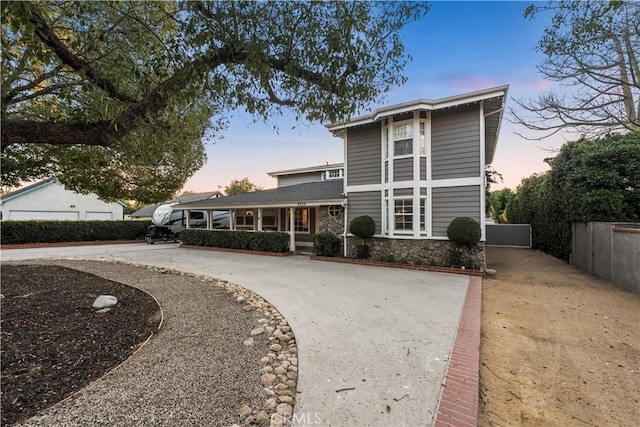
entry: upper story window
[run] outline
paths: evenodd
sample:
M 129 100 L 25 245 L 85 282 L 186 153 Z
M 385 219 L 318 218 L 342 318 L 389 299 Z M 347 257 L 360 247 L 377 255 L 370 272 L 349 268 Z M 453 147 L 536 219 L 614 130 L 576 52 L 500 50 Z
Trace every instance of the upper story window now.
M 331 169 L 333 170 L 328 170 L 324 172 L 323 177 L 325 180 L 334 179 L 338 179 L 343 177 L 343 169 Z
M 413 152 L 413 122 L 409 123 L 399 124 L 393 126 L 394 154 L 396 156 L 411 155 Z

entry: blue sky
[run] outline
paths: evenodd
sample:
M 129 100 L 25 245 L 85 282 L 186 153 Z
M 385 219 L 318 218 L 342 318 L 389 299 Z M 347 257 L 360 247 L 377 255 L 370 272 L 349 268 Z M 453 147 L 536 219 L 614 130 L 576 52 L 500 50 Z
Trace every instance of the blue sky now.
M 537 73 L 536 66 L 544 58 L 534 49 L 550 17 L 541 15 L 534 20 L 523 19 L 522 13 L 529 3 L 516 1 L 480 2 L 431 2 L 431 10 L 424 19 L 406 26 L 402 32 L 406 50 L 413 58 L 404 70 L 409 81 L 403 86 L 391 90 L 382 105 L 371 105 L 371 109 L 421 98 L 435 99 L 505 84 L 510 84 L 508 105 L 513 106 L 512 98 L 528 100 L 556 87 Z M 224 188 L 231 180 L 245 177 L 265 188 L 275 187 L 276 183 L 266 172 L 343 161 L 342 139 L 333 137 L 322 125 L 295 121 L 292 116 L 275 117 L 269 123 L 257 122 L 249 115 L 238 111 L 229 115 L 230 125 L 223 139 L 207 146 L 208 163 L 185 184 L 184 190 L 200 192 Z M 504 119 L 493 165 L 504 177 L 503 186 L 515 188 L 522 178 L 547 169 L 544 159 L 554 154 L 548 150 L 559 148 L 562 142 L 559 138 L 538 142 L 528 141 L 516 135 L 514 131 L 527 132 Z

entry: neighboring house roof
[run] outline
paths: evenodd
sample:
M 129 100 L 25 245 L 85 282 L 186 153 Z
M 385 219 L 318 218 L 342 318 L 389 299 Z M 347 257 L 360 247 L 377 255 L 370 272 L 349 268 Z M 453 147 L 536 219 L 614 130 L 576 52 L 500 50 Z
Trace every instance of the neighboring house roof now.
M 172 208 L 177 209 L 220 209 L 264 207 L 278 207 L 295 206 L 301 203 L 310 206 L 324 204 L 336 204 L 344 200 L 343 189 L 343 179 L 312 182 L 247 193 L 240 194 L 212 199 L 181 203 Z
M 59 183 L 58 178 L 50 178 L 29 185 L 20 189 L 5 194 L 0 197 L 0 203 L 5 203 L 11 200 L 25 195 L 55 183 Z M 123 202 L 118 199 L 117 203 L 124 207 L 128 206 Z
M 56 182 L 58 182 L 58 178 L 50 178 L 35 183 L 14 191 L 6 193 L 0 197 L 0 202 L 4 203 L 39 189 L 47 186 Z
M 182 195 L 174 199 L 160 203 L 145 206 L 131 214 L 130 216 L 134 218 L 144 218 L 151 217 L 158 206 L 166 204 L 175 203 L 185 203 L 194 201 L 199 200 L 208 199 L 222 196 L 222 193 L 218 191 L 211 191 L 213 192 L 190 193 Z
M 345 163 L 338 163 L 330 164 L 326 163 L 328 164 L 323 165 L 291 169 L 285 170 L 272 172 L 268 172 L 268 176 L 275 177 L 285 175 L 289 175 L 303 173 L 316 172 L 337 169 L 343 168 Z
M 418 110 L 432 111 L 455 107 L 483 101 L 485 121 L 485 164 L 490 164 L 493 160 L 494 155 L 508 91 L 509 85 L 501 86 L 439 99 L 434 100 L 422 99 L 380 108 L 367 115 L 354 118 L 348 122 L 326 125 L 327 129 L 336 135 L 349 128 L 378 122 L 387 117 Z

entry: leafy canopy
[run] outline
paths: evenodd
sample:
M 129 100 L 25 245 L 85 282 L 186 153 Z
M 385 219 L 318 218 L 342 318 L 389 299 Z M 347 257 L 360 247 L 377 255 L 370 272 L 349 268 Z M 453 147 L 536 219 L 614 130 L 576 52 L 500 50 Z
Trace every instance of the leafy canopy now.
M 517 189 L 515 197 L 507 206 L 506 215 L 510 223 L 528 223 L 532 224 L 533 247 L 568 261 L 571 250 L 571 222 L 606 221 L 635 222 L 640 221 L 640 132 L 632 132 L 624 135 L 616 134 L 594 139 L 583 138 L 566 144 L 555 158 L 549 160 L 552 169 L 544 174 L 534 175 L 523 180 Z
M 2 85 L 2 174 L 3 186 L 56 174 L 66 186 L 79 191 L 93 191 L 105 199 L 130 198 L 150 202 L 169 198 L 206 161 L 202 142 L 218 136 L 225 129 L 224 114 L 240 107 L 263 121 L 288 109 L 304 120 L 338 123 L 381 97 L 387 90 L 406 81 L 402 71 L 408 59 L 399 32 L 405 23 L 422 18 L 428 10 L 427 4 L 415 2 L 252 2 L 177 1 L 155 2 L 77 2 L 2 2 Z
M 240 180 L 236 179 L 231 181 L 230 185 L 225 187 L 225 195 L 230 196 L 234 195 L 262 190 L 263 189 L 250 181 L 248 177 L 244 177 L 244 178 Z

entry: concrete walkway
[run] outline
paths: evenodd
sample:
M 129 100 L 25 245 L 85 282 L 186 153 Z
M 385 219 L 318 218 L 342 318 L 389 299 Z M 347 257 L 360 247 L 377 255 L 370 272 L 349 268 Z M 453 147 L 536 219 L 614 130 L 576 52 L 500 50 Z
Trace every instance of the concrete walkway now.
M 69 259 L 115 260 L 139 264 L 161 266 L 231 281 L 258 293 L 279 309 L 289 322 L 296 336 L 299 360 L 298 394 L 293 423 L 339 426 L 397 426 L 404 425 L 419 426 L 432 425 L 469 280 L 468 277 L 386 268 L 312 261 L 303 255 L 282 258 L 179 248 L 174 244 L 128 244 L 116 245 L 4 250 L 1 255 L 3 261 L 64 258 Z

